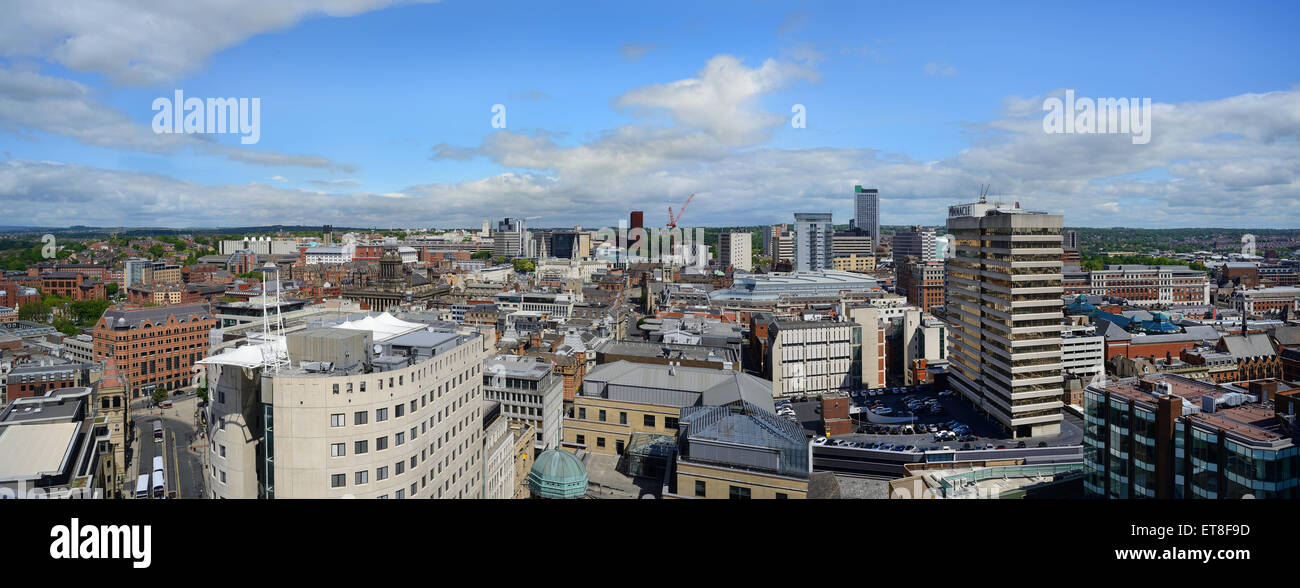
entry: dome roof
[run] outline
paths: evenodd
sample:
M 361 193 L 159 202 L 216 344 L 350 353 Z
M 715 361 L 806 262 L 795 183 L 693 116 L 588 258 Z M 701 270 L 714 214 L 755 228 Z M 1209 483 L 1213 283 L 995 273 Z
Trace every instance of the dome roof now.
M 580 498 L 585 495 L 587 484 L 587 474 L 585 466 L 574 454 L 558 449 L 550 449 L 543 452 L 533 463 L 528 478 L 529 490 L 534 496 L 544 498 Z

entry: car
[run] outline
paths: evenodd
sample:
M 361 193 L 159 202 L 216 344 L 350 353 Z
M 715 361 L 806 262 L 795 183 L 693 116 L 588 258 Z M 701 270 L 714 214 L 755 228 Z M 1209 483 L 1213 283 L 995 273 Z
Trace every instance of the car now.
M 912 445 L 907 445 L 905 448 L 905 450 L 910 451 L 916 449 L 916 446 Z
M 1040 441 L 1037 446 L 1038 447 L 1048 447 L 1048 443 L 1044 441 Z
M 812 444 L 817 445 L 823 445 L 826 443 L 827 439 L 826 437 L 822 437 L 820 436 L 813 439 Z
M 890 451 L 894 451 L 899 452 L 904 451 L 904 447 L 901 445 L 897 445 Z
M 990 443 L 985 445 L 984 449 L 988 450 L 992 450 L 996 447 L 994 445 Z
M 942 448 L 942 450 L 946 451 L 950 451 L 952 450 L 950 446 L 944 445 Z
M 162 408 L 171 408 L 173 405 L 173 401 L 169 400 L 166 400 L 158 405 Z
M 1023 441 L 1021 441 L 1017 443 L 1016 447 L 1019 448 L 1024 448 L 1026 447 L 1026 443 Z
M 965 443 L 961 446 L 961 450 L 965 451 L 973 449 L 972 448 L 972 447 L 969 443 Z

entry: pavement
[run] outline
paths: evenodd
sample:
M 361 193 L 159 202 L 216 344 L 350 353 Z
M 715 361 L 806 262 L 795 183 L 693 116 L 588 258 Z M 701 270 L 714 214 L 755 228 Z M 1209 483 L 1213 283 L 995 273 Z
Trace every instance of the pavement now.
M 174 405 L 170 408 L 149 407 L 150 402 L 146 401 L 133 404 L 132 419 L 135 424 L 136 438 L 132 469 L 133 473 L 128 482 L 128 494 L 133 494 L 135 481 L 138 475 L 151 468 L 154 456 L 163 455 L 167 490 L 177 498 L 202 498 L 206 496 L 204 484 L 206 479 L 201 452 L 206 450 L 206 439 L 201 438 L 194 415 L 197 405 L 197 397 L 191 393 L 171 397 Z M 165 439 L 160 443 L 153 440 L 153 421 L 162 419 Z

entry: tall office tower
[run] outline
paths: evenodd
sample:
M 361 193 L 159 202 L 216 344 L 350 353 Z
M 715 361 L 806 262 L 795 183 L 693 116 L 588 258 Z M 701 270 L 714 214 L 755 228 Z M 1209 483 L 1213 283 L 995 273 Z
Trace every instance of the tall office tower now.
M 953 257 L 946 260 L 945 310 L 949 327 L 950 355 L 949 381 L 966 399 L 981 408 L 1016 437 L 1051 435 L 1060 432 L 1063 388 L 1061 338 L 1062 309 L 1061 216 L 1022 210 L 1017 206 L 981 202 L 950 206 L 946 228 L 955 240 Z
M 489 219 L 484 219 L 482 224 L 482 228 L 480 234 L 480 236 L 486 237 L 490 235 L 490 223 Z
M 914 225 L 910 230 L 896 233 L 893 239 L 892 257 L 897 265 L 908 256 L 916 257 L 921 261 L 931 261 L 937 259 L 935 232 Z
M 145 270 L 152 267 L 153 261 L 142 259 L 129 259 L 123 262 L 124 270 L 123 268 L 122 289 L 124 290 L 134 285 L 145 283 Z
M 854 203 L 855 217 L 855 227 L 870 234 L 872 241 L 877 247 L 880 243 L 879 198 L 878 189 L 865 189 L 860 186 L 855 186 Z
M 494 240 L 494 256 L 501 257 L 518 257 L 526 255 L 528 245 L 524 219 L 518 218 L 506 218 L 498 223 L 497 231 L 493 234 Z
M 719 235 L 718 257 L 721 265 L 733 267 L 737 271 L 743 271 L 748 272 L 753 270 L 752 261 L 752 235 L 747 232 L 729 233 L 725 232 Z
M 323 244 L 327 246 L 332 245 L 333 241 L 333 226 L 328 224 L 323 226 Z
M 1062 249 L 1070 251 L 1080 251 L 1080 243 L 1078 231 L 1063 231 L 1063 242 Z
M 832 253 L 833 249 L 833 235 L 832 212 L 824 213 L 795 213 L 794 243 L 795 271 L 803 271 L 833 269 Z

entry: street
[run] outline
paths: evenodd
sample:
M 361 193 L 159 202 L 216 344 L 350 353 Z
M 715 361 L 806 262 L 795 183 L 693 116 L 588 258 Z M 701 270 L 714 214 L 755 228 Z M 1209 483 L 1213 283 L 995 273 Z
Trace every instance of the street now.
M 136 449 L 131 468 L 133 473 L 128 482 L 127 495 L 133 491 L 136 477 L 151 470 L 154 456 L 163 455 L 167 490 L 178 498 L 202 498 L 206 496 L 204 484 L 205 479 L 201 452 L 207 449 L 205 439 L 198 439 L 194 416 L 197 399 L 194 395 L 172 397 L 173 405 L 170 409 L 147 408 L 147 402 L 132 412 L 136 433 Z M 163 424 L 164 439 L 161 443 L 154 441 L 153 423 L 160 418 Z

